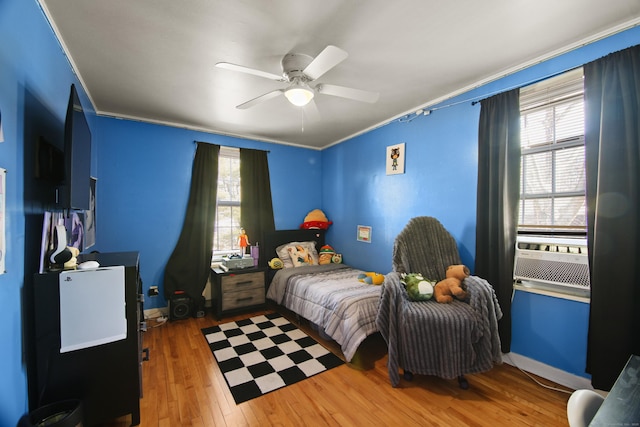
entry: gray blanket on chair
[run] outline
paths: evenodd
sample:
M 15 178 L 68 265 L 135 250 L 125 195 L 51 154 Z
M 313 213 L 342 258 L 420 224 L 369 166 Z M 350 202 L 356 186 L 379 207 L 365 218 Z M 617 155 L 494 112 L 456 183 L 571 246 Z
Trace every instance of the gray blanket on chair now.
M 400 279 L 400 273 L 392 272 L 387 275 L 383 285 L 379 309 L 376 320 L 376 324 L 388 346 L 388 367 L 391 384 L 395 387 L 399 384 L 399 367 L 416 374 L 431 375 L 449 379 L 465 374 L 483 372 L 491 369 L 495 363 L 502 363 L 497 323 L 502 315 L 494 290 L 487 281 L 476 276 L 467 277 L 464 282 L 469 293 L 468 302 L 456 301 L 450 304 L 438 304 L 434 299 L 422 302 L 411 301 Z M 465 319 L 470 315 L 477 320 L 473 323 Z

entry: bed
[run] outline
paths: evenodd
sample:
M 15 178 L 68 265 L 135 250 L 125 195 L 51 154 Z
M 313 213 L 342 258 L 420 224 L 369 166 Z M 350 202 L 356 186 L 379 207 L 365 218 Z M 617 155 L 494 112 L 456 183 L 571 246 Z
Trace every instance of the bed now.
M 345 359 L 350 362 L 359 346 L 366 337 L 377 332 L 376 319 L 380 298 L 381 286 L 369 285 L 358 280 L 358 275 L 364 272 L 346 264 L 304 265 L 294 266 L 288 263 L 281 248 L 290 246 L 299 246 L 295 243 L 306 243 L 306 247 L 313 246 L 317 255 L 324 244 L 324 230 L 279 230 L 266 234 L 263 249 L 266 262 L 277 256 L 276 248 L 280 248 L 280 257 L 288 266 L 278 270 L 269 270 L 267 298 L 309 321 L 314 328 L 324 337 L 332 339 L 340 345 Z

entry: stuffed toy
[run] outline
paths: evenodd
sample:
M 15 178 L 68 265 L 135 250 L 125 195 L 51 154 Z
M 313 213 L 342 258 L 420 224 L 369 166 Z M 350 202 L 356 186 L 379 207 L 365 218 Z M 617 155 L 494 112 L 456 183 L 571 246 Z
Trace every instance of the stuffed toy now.
M 72 255 L 72 256 L 73 257 L 63 264 L 64 269 L 71 269 L 76 267 L 77 265 L 77 256 L 78 256 L 80 252 L 78 248 L 71 246 L 66 247 L 68 248 Z
M 460 300 L 467 298 L 467 293 L 463 286 L 463 280 L 470 275 L 469 269 L 463 265 L 450 265 L 446 271 L 446 278 L 436 284 L 434 288 L 434 296 L 437 302 L 442 303 L 451 303 L 454 297 Z
M 404 285 L 411 300 L 416 301 L 425 301 L 431 299 L 434 291 L 434 282 L 425 279 L 421 274 L 412 273 L 410 274 L 403 274 L 401 281 Z
M 308 213 L 300 227 L 302 229 L 322 229 L 326 230 L 332 223 L 332 221 L 329 221 L 321 209 L 315 209 Z
M 332 257 L 332 263 L 334 263 L 338 264 L 342 263 L 342 254 L 334 254 Z
M 373 272 L 365 272 L 367 273 L 362 273 L 358 275 L 358 280 L 364 283 L 370 284 L 373 285 L 381 285 L 384 281 L 385 276 L 382 274 L 377 273 Z
M 282 269 L 284 266 L 283 262 L 280 258 L 276 257 L 267 262 L 270 268 L 275 270 L 278 269 Z
M 325 245 L 320 248 L 319 259 L 319 263 L 320 265 L 324 265 L 332 263 L 332 259 L 335 254 L 335 252 L 333 248 L 329 245 Z

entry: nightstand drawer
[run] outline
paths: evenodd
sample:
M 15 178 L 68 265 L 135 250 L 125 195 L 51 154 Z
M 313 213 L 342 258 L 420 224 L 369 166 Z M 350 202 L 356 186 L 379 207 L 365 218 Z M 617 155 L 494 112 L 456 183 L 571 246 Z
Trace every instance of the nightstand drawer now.
M 255 272 L 251 273 L 228 275 L 221 278 L 221 282 L 222 294 L 224 295 L 231 292 L 235 292 L 258 289 L 264 294 L 264 272 Z
M 264 286 L 255 288 L 242 290 L 233 292 L 225 292 L 222 296 L 222 311 L 226 311 L 235 309 L 245 307 L 263 304 L 265 303 L 265 297 Z
M 224 314 L 226 314 L 253 309 L 266 305 L 265 278 L 265 268 L 255 267 L 251 268 L 241 269 L 226 272 L 217 268 L 212 268 L 211 278 L 212 288 L 212 300 L 215 316 L 220 320 Z

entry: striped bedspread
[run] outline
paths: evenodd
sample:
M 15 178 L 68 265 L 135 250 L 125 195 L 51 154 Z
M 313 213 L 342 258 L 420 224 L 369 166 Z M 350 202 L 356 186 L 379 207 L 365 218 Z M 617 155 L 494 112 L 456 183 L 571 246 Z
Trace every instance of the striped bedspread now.
M 476 276 L 470 276 L 464 280 L 469 296 L 468 302 L 455 301 L 450 304 L 441 304 L 433 300 L 421 302 L 414 302 L 410 300 L 398 273 L 391 273 L 385 276 L 377 322 L 378 327 L 388 346 L 388 368 L 391 385 L 395 387 L 399 384 L 399 368 L 416 374 L 433 375 L 449 379 L 462 375 L 486 371 L 502 361 L 497 325 L 502 313 L 492 286 L 487 281 Z
M 343 264 L 329 264 L 317 266 L 306 266 L 279 270 L 274 277 L 267 293 L 268 298 L 285 307 L 320 327 L 322 332 L 340 344 L 343 353 L 347 361 L 351 361 L 360 343 L 369 335 L 377 332 L 376 319 L 379 304 L 381 287 L 362 283 L 357 278 L 362 271 Z

